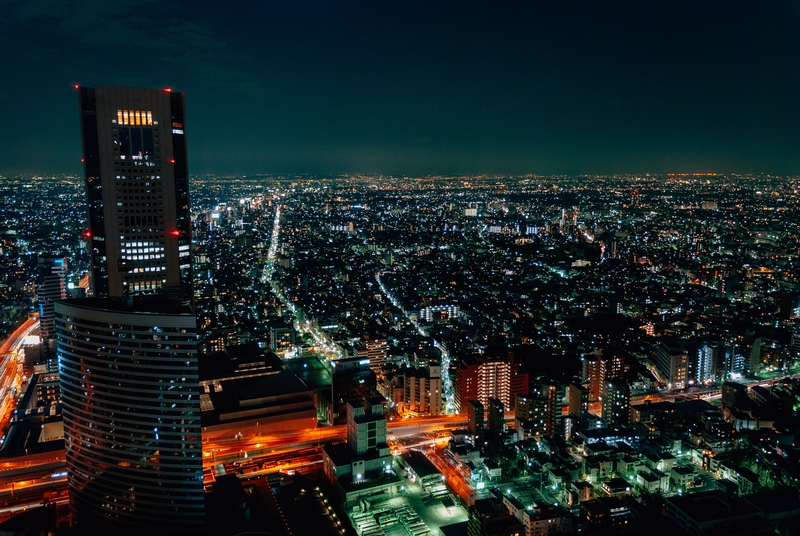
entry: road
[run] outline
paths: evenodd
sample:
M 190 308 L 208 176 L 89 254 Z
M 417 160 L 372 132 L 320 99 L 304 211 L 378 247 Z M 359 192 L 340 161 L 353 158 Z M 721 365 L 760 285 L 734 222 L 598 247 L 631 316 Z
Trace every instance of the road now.
M 428 457 L 437 469 L 441 472 L 445 479 L 446 484 L 450 490 L 460 497 L 462 504 L 468 506 L 474 503 L 474 499 L 473 495 L 474 491 L 465 479 L 462 471 L 456 467 L 442 454 L 443 450 L 436 448 L 428 450 Z
M 346 425 L 337 425 L 275 434 L 234 437 L 227 439 L 219 438 L 203 442 L 204 467 L 221 463 L 291 452 L 301 449 L 315 447 L 324 443 L 345 442 L 347 432 Z M 404 437 L 443 430 L 453 430 L 464 427 L 467 422 L 466 415 L 449 415 L 445 416 L 415 417 L 387 421 L 387 433 L 397 437 Z
M 441 351 L 441 367 L 442 386 L 446 412 L 454 411 L 454 395 L 453 380 L 450 376 L 450 356 L 446 345 L 431 336 L 434 346 Z M 418 321 L 407 312 L 400 303 L 384 284 L 381 278 L 381 273 L 377 273 L 375 277 L 380 289 L 383 294 L 396 308 L 400 310 L 404 317 L 410 321 L 421 335 L 426 337 L 430 337 L 426 330 L 421 327 Z
M 277 205 L 276 209 L 267 261 L 263 268 L 262 283 L 269 284 L 273 292 L 283 305 L 289 309 L 295 317 L 294 326 L 296 331 L 307 333 L 316 341 L 327 359 L 339 359 L 344 357 L 341 347 L 335 342 L 311 320 L 306 318 L 304 313 L 285 293 L 274 278 L 275 270 L 275 262 L 277 258 L 277 250 L 279 242 L 281 221 L 281 205 Z
M 64 461 L 59 461 L 40 465 L 0 471 L 0 522 L 21 511 L 49 502 L 54 502 L 67 499 L 67 475 Z
M 8 425 L 12 411 L 15 407 L 14 388 L 19 389 L 21 381 L 21 366 L 17 359 L 19 350 L 23 343 L 25 338 L 35 330 L 39 328 L 39 320 L 38 315 L 34 315 L 29 318 L 13 332 L 9 336 L 0 347 L 0 429 Z

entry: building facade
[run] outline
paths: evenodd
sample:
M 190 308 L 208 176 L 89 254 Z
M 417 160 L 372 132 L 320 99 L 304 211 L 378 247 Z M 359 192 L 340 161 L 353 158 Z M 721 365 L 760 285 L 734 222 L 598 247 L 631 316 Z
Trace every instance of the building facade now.
M 54 353 L 55 339 L 54 301 L 66 299 L 65 272 L 67 268 L 67 259 L 63 257 L 50 255 L 40 255 L 37 261 L 35 280 L 35 289 L 39 312 L 42 353 L 43 360 L 48 360 L 52 358 Z
M 416 369 L 404 369 L 404 403 L 406 411 L 420 415 L 440 415 L 442 411 L 442 404 L 441 367 L 437 365 L 428 365 L 427 367 Z
M 392 454 L 386 442 L 386 420 L 383 414 L 383 400 L 378 398 L 347 401 L 347 444 L 329 444 L 323 447 L 323 471 L 345 504 L 351 504 L 361 498 L 382 493 L 395 494 L 399 492 L 403 481 L 392 472 Z
M 615 427 L 630 424 L 630 388 L 624 380 L 614 379 L 609 379 L 604 382 L 602 401 L 602 419 L 611 426 Z
M 70 505 L 77 526 L 108 534 L 194 534 L 202 531 L 204 519 L 200 407 L 195 316 L 176 302 L 151 296 L 135 298 L 93 298 L 55 302 L 55 315 Z
M 191 224 L 190 220 L 184 94 L 167 90 L 99 86 L 79 88 L 85 178 L 89 228 L 86 233 L 91 257 L 91 287 L 95 297 L 120 296 L 141 293 L 162 293 L 185 300 L 191 300 Z
M 514 361 L 513 357 L 484 359 L 469 356 L 462 361 L 456 373 L 454 381 L 454 393 L 456 412 L 464 411 L 467 401 L 478 400 L 486 407 L 490 398 L 497 398 L 501 400 L 506 408 L 512 409 L 516 401 L 516 395 L 527 394 L 529 387 L 529 375 Z
M 678 346 L 669 346 L 663 343 L 659 343 L 655 349 L 654 359 L 656 367 L 668 389 L 684 389 L 687 385 L 688 352 L 685 348 Z
M 578 418 L 586 417 L 589 412 L 589 389 L 580 384 L 570 384 L 567 388 L 569 411 L 570 416 Z
M 519 439 L 525 439 L 537 435 L 553 435 L 555 427 L 556 397 L 556 387 L 543 382 L 536 391 L 524 396 L 517 396 L 515 414 L 515 427 Z

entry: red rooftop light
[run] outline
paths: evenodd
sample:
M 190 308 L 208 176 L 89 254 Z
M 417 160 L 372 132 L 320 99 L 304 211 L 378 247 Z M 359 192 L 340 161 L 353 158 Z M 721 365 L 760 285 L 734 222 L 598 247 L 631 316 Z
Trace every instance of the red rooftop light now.
M 170 234 L 177 237 L 180 236 L 180 231 L 178 230 L 174 230 L 169 232 L 169 234 Z

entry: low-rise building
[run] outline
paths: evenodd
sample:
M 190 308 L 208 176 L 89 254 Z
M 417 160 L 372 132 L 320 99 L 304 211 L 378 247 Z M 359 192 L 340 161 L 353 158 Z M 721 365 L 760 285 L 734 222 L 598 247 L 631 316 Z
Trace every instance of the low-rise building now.
M 684 489 L 693 482 L 695 475 L 694 471 L 690 468 L 686 467 L 674 467 L 669 470 L 670 480 L 674 489 Z
M 428 458 L 421 453 L 416 451 L 409 451 L 408 454 L 400 458 L 400 463 L 405 466 L 409 478 L 424 489 L 430 491 L 435 488 L 440 487 L 443 483 L 443 475 Z
M 392 458 L 389 447 L 386 443 L 386 420 L 383 414 L 382 399 L 364 399 L 347 402 L 347 423 L 348 439 L 347 444 L 327 445 L 323 448 L 323 469 L 327 478 L 338 491 L 343 503 L 350 504 L 363 497 L 367 497 L 380 493 L 398 493 L 401 485 L 401 479 L 392 471 Z

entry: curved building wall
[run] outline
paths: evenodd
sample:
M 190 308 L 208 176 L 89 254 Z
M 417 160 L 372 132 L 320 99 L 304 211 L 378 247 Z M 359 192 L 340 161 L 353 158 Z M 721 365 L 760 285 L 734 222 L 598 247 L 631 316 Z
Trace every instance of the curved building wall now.
M 71 509 L 79 527 L 90 527 L 99 533 L 177 534 L 201 532 L 204 520 L 199 385 L 197 362 L 196 320 L 193 314 L 144 311 L 141 301 L 135 308 L 120 300 L 106 299 L 87 299 L 55 303 L 55 309 L 59 367 L 61 382 L 66 455 Z

